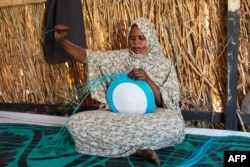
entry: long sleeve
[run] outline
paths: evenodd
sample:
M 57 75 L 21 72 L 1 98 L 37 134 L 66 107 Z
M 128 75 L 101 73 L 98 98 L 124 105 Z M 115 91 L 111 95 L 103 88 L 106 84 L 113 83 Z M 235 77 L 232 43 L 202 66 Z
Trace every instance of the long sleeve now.
M 176 71 L 174 66 L 171 62 L 170 69 L 169 74 L 168 74 L 166 79 L 162 85 L 160 85 L 161 94 L 162 98 L 162 101 L 164 108 L 172 109 L 178 111 L 180 111 L 179 102 L 180 97 L 180 93 L 178 79 Z

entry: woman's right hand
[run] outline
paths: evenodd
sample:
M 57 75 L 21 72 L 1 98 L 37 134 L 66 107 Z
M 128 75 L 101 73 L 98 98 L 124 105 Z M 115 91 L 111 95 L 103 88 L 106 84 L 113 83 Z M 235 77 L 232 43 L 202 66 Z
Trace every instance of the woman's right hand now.
M 62 25 L 56 25 L 54 28 L 54 35 L 55 39 L 59 42 L 61 42 L 67 39 L 69 31 L 69 27 L 65 25 L 61 24 Z
M 80 46 L 73 43 L 67 39 L 68 37 L 69 31 L 69 27 L 65 25 L 61 24 L 60 25 L 56 25 L 54 28 L 54 34 L 55 40 L 57 40 L 60 44 L 63 49 L 75 60 L 82 63 L 85 63 L 86 56 L 86 49 Z

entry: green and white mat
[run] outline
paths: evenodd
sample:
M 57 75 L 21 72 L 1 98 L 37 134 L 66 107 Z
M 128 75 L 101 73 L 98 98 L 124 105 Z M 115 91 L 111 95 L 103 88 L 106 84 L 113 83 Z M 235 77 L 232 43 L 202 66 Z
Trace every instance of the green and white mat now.
M 0 111 L 0 167 L 73 167 L 71 166 L 80 167 L 149 167 L 156 166 L 140 158 L 132 156 L 121 158 L 112 158 L 84 155 L 77 153 L 74 149 L 74 144 L 72 139 L 64 125 L 67 119 L 63 117 L 49 116 L 30 114 L 26 114 L 10 112 L 4 112 Z M 214 167 L 219 166 L 223 166 L 224 158 L 224 151 L 250 151 L 250 133 L 220 130 L 193 128 L 186 128 L 186 137 L 184 142 L 174 147 L 165 148 L 156 151 L 161 161 L 161 166 L 168 167 L 209 166 Z

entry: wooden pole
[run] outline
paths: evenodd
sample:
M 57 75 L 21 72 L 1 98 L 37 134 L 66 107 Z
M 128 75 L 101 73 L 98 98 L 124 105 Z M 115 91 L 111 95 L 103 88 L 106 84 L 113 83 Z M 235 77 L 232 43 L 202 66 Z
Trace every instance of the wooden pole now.
M 45 0 L 1 0 L 0 3 L 0 7 L 12 6 L 21 5 L 34 4 L 39 3 L 43 3 L 47 1 Z
M 228 20 L 227 31 L 228 37 L 227 58 L 227 94 L 226 115 L 226 129 L 231 130 L 236 130 L 237 128 L 237 97 L 238 65 L 238 58 L 239 38 L 239 34 L 240 12 L 240 0 L 228 0 Z

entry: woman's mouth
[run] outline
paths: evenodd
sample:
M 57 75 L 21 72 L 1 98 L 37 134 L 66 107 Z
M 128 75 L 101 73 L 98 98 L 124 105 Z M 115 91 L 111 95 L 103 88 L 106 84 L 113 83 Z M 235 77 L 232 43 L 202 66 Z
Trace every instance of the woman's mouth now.
M 142 48 L 138 47 L 133 47 L 132 50 L 134 53 L 139 54 L 142 52 Z

